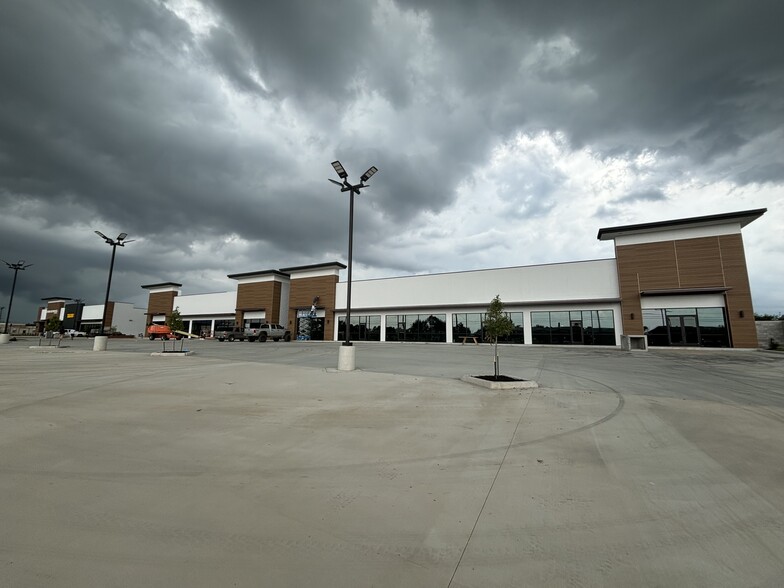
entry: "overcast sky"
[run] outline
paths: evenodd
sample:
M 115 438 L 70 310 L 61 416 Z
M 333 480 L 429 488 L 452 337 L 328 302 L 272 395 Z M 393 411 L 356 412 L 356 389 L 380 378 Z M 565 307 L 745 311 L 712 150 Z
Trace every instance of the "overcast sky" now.
M 612 243 L 596 240 L 598 228 L 760 208 L 769 212 L 743 230 L 756 312 L 784 312 L 784 5 L 779 1 L 544 1 L 291 0 L 1 0 L 0 19 L 0 259 L 35 264 L 19 274 L 11 320 L 31 323 L 43 297 L 83 298 L 89 304 L 103 304 L 111 251 L 92 231 L 136 240 L 117 252 L 111 298 L 147 306 L 142 283 L 182 282 L 184 294 L 224 291 L 237 286 L 226 274 L 347 259 L 348 197 L 326 180 L 335 177 L 329 162 L 339 158 L 355 181 L 372 164 L 380 169 L 355 206 L 354 275 L 356 279 L 614 257 Z M 7 306 L 14 272 L 1 268 L 0 305 Z

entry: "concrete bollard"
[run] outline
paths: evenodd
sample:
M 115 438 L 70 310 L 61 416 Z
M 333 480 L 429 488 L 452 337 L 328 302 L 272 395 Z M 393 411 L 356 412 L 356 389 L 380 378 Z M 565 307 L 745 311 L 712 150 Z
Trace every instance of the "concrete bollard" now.
M 349 346 L 341 345 L 339 349 L 338 368 L 339 371 L 351 371 L 355 370 L 355 346 Z
M 6 333 L 2 333 L 4 334 L 0 334 L 0 344 L 6 344 L 10 342 L 11 335 Z
M 94 339 L 93 351 L 106 351 L 107 347 L 108 336 L 96 336 Z

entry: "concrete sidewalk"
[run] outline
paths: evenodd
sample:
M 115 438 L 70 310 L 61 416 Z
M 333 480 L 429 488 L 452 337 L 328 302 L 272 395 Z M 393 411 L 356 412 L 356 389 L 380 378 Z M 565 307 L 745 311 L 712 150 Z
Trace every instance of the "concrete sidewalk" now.
M 784 442 L 784 411 L 779 407 L 708 401 L 670 393 L 660 396 L 625 392 L 621 373 L 585 380 L 549 364 L 547 385 L 533 390 L 494 392 L 449 378 L 330 370 L 194 356 L 176 361 L 134 353 L 67 350 L 50 354 L 8 345 L 0 351 L 0 586 L 7 586 L 688 586 L 779 586 L 784 572 L 784 488 L 780 447 Z

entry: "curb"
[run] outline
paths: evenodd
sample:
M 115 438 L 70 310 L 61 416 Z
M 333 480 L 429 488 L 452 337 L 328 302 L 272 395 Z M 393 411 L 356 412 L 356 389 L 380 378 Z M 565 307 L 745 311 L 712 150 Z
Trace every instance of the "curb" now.
M 508 382 L 495 382 L 486 380 L 468 375 L 466 375 L 459 378 L 463 381 L 475 385 L 490 389 L 497 390 L 533 388 L 537 388 L 539 387 L 537 382 L 530 380 L 524 380 Z

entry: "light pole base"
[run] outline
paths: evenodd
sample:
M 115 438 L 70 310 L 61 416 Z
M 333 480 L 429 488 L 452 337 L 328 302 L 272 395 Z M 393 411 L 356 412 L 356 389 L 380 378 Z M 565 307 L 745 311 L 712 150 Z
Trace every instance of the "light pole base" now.
M 107 348 L 108 336 L 96 336 L 94 339 L 93 351 L 106 351 Z
M 0 344 L 8 344 L 10 341 L 11 335 L 6 333 L 2 333 L 4 334 L 0 334 Z
M 339 347 L 338 368 L 339 371 L 351 371 L 355 370 L 355 346 L 350 346 L 342 345 Z

